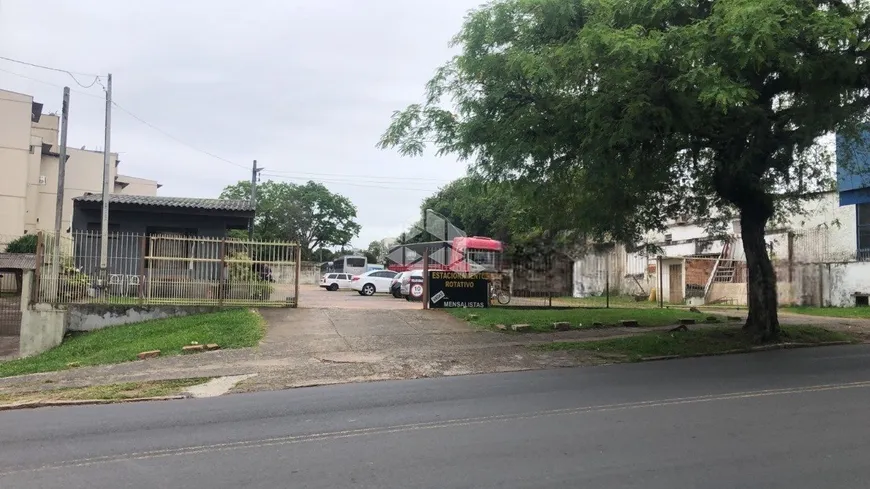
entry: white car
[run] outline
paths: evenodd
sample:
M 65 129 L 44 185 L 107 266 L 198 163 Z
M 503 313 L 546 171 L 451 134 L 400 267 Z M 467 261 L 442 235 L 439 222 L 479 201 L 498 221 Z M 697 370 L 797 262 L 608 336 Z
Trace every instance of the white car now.
M 321 278 L 320 287 L 330 291 L 336 291 L 340 289 L 345 289 L 350 288 L 352 276 L 350 274 L 338 273 L 330 273 L 325 275 Z
M 356 291 L 361 295 L 370 296 L 376 293 L 389 293 L 392 280 L 398 272 L 386 270 L 374 270 L 352 277 L 351 282 L 351 289 Z

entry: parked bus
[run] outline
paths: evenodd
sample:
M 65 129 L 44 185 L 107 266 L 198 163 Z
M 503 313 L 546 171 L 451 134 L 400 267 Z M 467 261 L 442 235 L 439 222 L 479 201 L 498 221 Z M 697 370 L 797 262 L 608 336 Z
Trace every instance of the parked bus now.
M 334 260 L 328 268 L 328 273 L 344 273 L 352 275 L 359 275 L 366 272 L 368 264 L 365 256 L 347 255 Z
M 388 255 L 388 270 L 399 272 L 423 269 L 423 256 L 428 248 L 430 257 L 429 264 L 429 270 L 449 270 L 459 272 L 489 272 L 498 273 L 502 271 L 504 246 L 500 241 L 491 238 L 474 236 L 475 237 L 456 237 L 450 242 L 443 241 L 420 243 L 412 243 L 396 246 L 390 249 Z

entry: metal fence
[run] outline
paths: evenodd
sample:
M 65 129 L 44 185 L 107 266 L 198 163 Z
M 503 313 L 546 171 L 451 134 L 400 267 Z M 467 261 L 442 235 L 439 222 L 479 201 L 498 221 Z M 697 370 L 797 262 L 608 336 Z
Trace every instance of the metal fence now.
M 23 279 L 22 266 L 32 265 L 32 254 L 27 254 L 27 245 L 30 240 L 35 248 L 36 236 L 19 235 L 0 235 L 0 336 L 17 336 L 20 332 L 21 314 L 21 292 Z M 9 250 L 9 245 L 17 242 L 17 246 Z M 27 236 L 23 240 L 22 236 Z
M 296 244 L 280 242 L 261 242 L 219 238 L 178 235 L 148 235 L 124 233 L 111 233 L 108 238 L 108 247 L 104 273 L 101 261 L 101 236 L 99 232 L 76 232 L 69 236 L 56 237 L 46 233 L 41 236 L 37 254 L 36 301 L 51 303 L 95 303 L 239 306 L 297 306 L 300 263 L 300 248 Z

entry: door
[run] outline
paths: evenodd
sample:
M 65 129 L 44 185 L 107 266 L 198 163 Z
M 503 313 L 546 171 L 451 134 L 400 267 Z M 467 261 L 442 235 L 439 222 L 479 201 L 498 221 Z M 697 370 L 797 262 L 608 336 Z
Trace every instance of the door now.
M 683 303 L 683 277 L 682 264 L 669 265 L 669 302 L 673 304 Z
M 395 272 L 384 271 L 380 271 L 372 274 L 372 281 L 376 288 L 376 292 L 389 292 L 392 279 L 395 275 Z
M 351 282 L 351 275 L 347 274 L 339 274 L 338 277 L 338 284 L 340 288 L 345 289 L 350 288 Z

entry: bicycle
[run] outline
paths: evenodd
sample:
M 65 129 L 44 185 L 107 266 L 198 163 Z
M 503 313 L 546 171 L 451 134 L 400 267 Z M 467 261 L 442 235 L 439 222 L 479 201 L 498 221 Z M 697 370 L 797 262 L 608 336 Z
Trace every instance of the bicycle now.
M 510 302 L 511 298 L 510 294 L 506 291 L 491 284 L 490 288 L 491 292 L 491 301 L 497 301 L 501 305 L 506 305 Z

